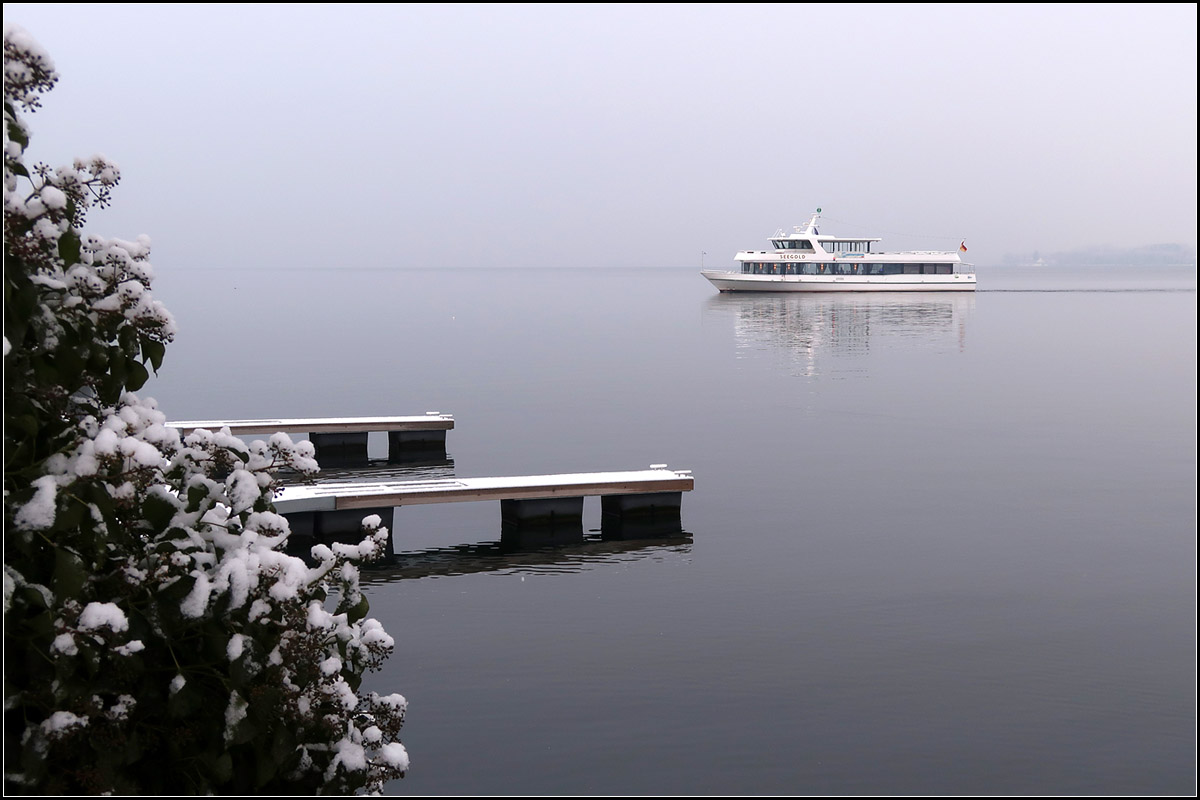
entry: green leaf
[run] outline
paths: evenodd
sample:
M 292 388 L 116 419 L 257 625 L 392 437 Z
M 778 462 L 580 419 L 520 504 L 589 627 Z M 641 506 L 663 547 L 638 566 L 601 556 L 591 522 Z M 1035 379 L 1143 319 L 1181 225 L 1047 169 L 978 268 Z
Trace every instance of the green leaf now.
M 98 650 L 83 635 L 76 638 L 79 649 L 79 656 L 85 666 L 85 672 L 88 677 L 93 679 L 97 677 L 100 671 L 102 665 Z
M 13 141 L 17 142 L 25 150 L 28 146 L 29 140 L 23 128 L 14 121 L 10 121 L 8 124 L 9 138 Z M 14 118 L 17 115 L 13 114 Z
M 351 608 L 347 609 L 347 616 L 348 622 L 353 623 L 357 622 L 365 618 L 369 612 L 369 602 L 365 595 L 361 597 L 360 601 Z
M 59 547 L 56 551 L 55 573 L 54 577 L 56 593 L 65 597 L 78 597 L 87 579 L 87 570 L 82 560 L 75 554 Z
M 144 385 L 149 378 L 149 373 L 143 364 L 132 358 L 127 360 L 128 373 L 125 382 L 126 388 L 131 391 L 137 391 Z
M 24 585 L 20 591 L 22 600 L 32 609 L 46 610 L 50 608 L 47 597 L 47 590 L 43 587 L 31 585 Z
M 109 362 L 108 354 L 105 350 L 97 349 L 91 353 L 88 363 L 88 372 L 95 374 L 102 374 L 107 371 Z
M 156 373 L 161 367 L 165 351 L 165 347 L 163 343 L 147 338 L 143 338 L 141 344 L 141 349 L 143 360 L 149 363 Z
M 54 526 L 56 530 L 65 531 L 73 531 L 79 529 L 83 523 L 87 509 L 86 505 L 73 499 L 68 499 L 57 512 Z
M 211 768 L 213 773 L 214 783 L 221 784 L 229 781 L 233 776 L 233 761 L 231 756 L 227 751 L 212 761 Z
M 55 364 L 60 373 L 66 375 L 77 375 L 82 374 L 86 363 L 85 359 L 80 357 L 77 353 L 70 349 L 65 348 L 61 348 L 54 356 Z
M 209 488 L 201 484 L 196 484 L 188 487 L 187 492 L 187 510 L 191 512 L 198 511 L 203 501 L 209 494 Z
M 294 741 L 290 729 L 286 726 L 279 726 L 278 730 L 274 731 L 273 735 L 261 738 L 256 744 L 256 750 L 262 751 L 256 759 L 256 770 L 255 785 L 258 789 L 273 780 L 279 772 L 279 768 L 283 764 L 294 749 Z
M 8 418 L 6 421 L 10 428 L 15 428 L 30 437 L 34 437 L 38 434 L 40 427 L 38 419 L 31 414 L 26 414 L 16 418 Z
M 243 719 L 236 725 L 232 739 L 232 744 L 245 744 L 252 741 L 257 737 L 259 732 L 257 727 L 248 717 Z
M 80 238 L 73 229 L 69 229 L 60 236 L 58 243 L 58 251 L 59 255 L 68 266 L 78 263 L 80 259 L 81 247 L 81 242 Z
M 175 515 L 176 509 L 173 504 L 161 496 L 157 495 L 149 495 L 143 505 L 143 513 L 146 520 L 157 530 L 165 530 Z
M 188 680 L 180 690 L 168 696 L 167 709 L 169 715 L 178 718 L 189 718 L 202 708 L 202 694 L 195 689 L 192 682 Z

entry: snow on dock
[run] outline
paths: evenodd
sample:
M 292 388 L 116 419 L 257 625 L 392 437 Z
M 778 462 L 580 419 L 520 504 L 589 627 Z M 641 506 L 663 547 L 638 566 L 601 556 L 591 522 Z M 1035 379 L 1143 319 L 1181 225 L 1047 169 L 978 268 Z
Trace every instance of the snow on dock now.
M 400 416 L 282 419 L 186 421 L 168 423 L 168 427 L 177 428 L 184 436 L 198 429 L 217 431 L 227 427 L 234 436 L 270 435 L 278 432 L 306 435 L 313 444 L 317 460 L 325 466 L 364 465 L 368 463 L 368 434 L 382 432 L 388 435 L 388 460 L 394 464 L 432 458 L 446 458 L 446 431 L 454 429 L 454 417 L 440 412 L 427 412 L 422 416 Z
M 280 513 L 375 508 L 379 507 L 492 500 L 527 500 L 692 491 L 695 482 L 689 470 L 670 470 L 664 465 L 653 465 L 647 470 L 522 476 L 465 478 L 407 481 L 326 483 L 285 487 L 273 502 Z
M 186 434 L 198 429 L 218 431 L 227 426 L 235 436 L 281 433 L 294 434 L 333 433 L 360 433 L 390 431 L 450 430 L 454 428 L 453 415 L 427 411 L 424 416 L 401 416 L 283 419 L 185 421 L 168 423 L 168 427 L 175 428 Z

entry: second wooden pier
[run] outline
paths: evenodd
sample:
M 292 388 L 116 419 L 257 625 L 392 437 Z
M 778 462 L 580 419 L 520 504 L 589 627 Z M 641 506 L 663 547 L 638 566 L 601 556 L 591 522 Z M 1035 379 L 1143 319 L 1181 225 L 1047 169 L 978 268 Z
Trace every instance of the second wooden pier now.
M 199 421 L 169 422 L 168 427 L 179 429 L 184 436 L 197 429 L 217 431 L 227 427 L 234 436 L 267 435 L 278 432 L 307 435 L 315 448 L 317 461 L 327 466 L 340 466 L 364 464 L 368 461 L 367 447 L 368 433 L 385 431 L 388 435 L 388 461 L 400 463 L 420 458 L 444 458 L 446 451 L 446 432 L 455 428 L 452 415 L 428 411 L 424 416 L 406 416 Z

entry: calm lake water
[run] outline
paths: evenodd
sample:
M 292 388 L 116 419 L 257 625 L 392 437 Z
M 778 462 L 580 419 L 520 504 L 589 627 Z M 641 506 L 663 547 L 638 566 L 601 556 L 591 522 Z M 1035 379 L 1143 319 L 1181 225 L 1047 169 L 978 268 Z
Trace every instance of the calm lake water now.
M 720 295 L 693 269 L 412 271 L 329 269 L 163 274 L 156 287 L 182 328 L 161 373 L 146 390 L 173 419 L 453 413 L 447 462 L 432 471 L 463 476 L 640 469 L 654 462 L 695 471 L 695 490 L 683 496 L 683 537 L 643 541 L 600 542 L 598 499 L 585 500 L 584 544 L 512 553 L 501 547 L 498 503 L 409 507 L 394 515 L 398 563 L 366 578 L 373 613 L 398 640 L 397 653 L 367 685 L 407 695 L 410 775 L 386 789 L 391 794 L 1194 794 L 1196 790 L 1196 281 L 1194 269 L 980 269 L 980 292 L 967 296 Z

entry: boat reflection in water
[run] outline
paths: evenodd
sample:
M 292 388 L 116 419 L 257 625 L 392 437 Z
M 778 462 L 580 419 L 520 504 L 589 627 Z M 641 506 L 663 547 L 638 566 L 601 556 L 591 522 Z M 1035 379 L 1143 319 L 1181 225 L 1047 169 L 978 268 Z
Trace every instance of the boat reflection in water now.
M 582 572 L 601 564 L 627 562 L 637 560 L 662 560 L 691 554 L 692 534 L 681 531 L 670 535 L 648 538 L 621 540 L 605 539 L 593 533 L 585 534 L 582 541 L 566 545 L 540 545 L 527 541 L 503 540 L 397 552 L 393 563 L 363 571 L 361 578 L 363 585 L 374 585 L 421 578 L 444 577 L 484 573 L 515 574 L 539 573 L 550 574 Z
M 840 358 L 867 355 L 873 347 L 910 340 L 921 340 L 922 346 L 938 345 L 965 351 L 967 328 L 974 310 L 974 293 L 836 294 L 719 294 L 706 301 L 704 315 L 710 319 L 732 319 L 739 357 L 751 357 L 758 351 L 782 351 L 802 375 L 818 374 L 822 355 Z

